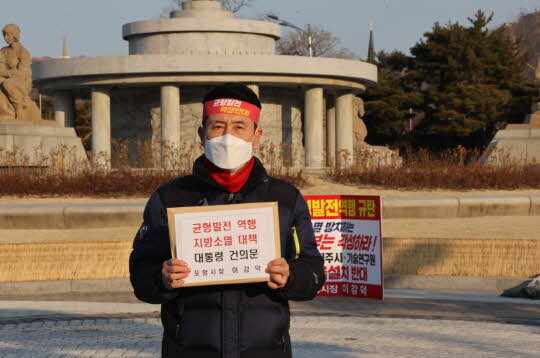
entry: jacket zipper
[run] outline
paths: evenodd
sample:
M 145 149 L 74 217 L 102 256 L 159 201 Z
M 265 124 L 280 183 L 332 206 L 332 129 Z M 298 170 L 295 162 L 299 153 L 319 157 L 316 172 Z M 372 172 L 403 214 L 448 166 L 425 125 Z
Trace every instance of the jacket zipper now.
M 227 203 L 232 203 L 233 199 L 234 201 L 235 195 L 234 193 L 233 193 L 229 193 L 227 199 Z
M 220 290 L 221 308 L 221 348 L 222 354 L 225 354 L 225 345 L 226 345 L 224 337 L 225 337 L 225 333 L 224 333 L 226 329 L 225 320 L 225 314 L 224 295 L 223 290 Z

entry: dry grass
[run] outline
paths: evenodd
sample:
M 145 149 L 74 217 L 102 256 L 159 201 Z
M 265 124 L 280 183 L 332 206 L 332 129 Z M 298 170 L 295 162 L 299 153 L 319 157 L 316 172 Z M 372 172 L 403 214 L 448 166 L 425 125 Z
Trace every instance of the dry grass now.
M 537 258 L 537 254 L 540 250 L 540 240 L 524 239 L 440 239 L 420 238 L 416 239 L 398 238 L 384 238 L 384 268 L 385 274 L 415 275 L 475 276 L 492 277 L 528 277 L 540 272 L 540 262 Z
M 361 152 L 355 153 L 356 162 L 352 167 L 344 169 L 332 169 L 329 173 L 330 177 L 343 184 L 373 185 L 393 189 L 409 189 L 413 190 L 434 189 L 468 190 L 481 189 L 503 190 L 524 189 L 540 189 L 540 165 L 521 165 L 515 161 L 511 160 L 509 155 L 500 154 L 504 159 L 497 165 L 482 164 L 479 160 L 482 152 L 468 150 L 462 147 L 458 147 L 435 155 L 425 150 L 414 151 L 410 149 L 405 152 L 401 161 L 382 161 L 378 163 L 370 157 L 373 153 L 367 152 Z M 342 158 L 347 155 L 342 153 Z
M 99 241 L 95 242 L 40 243 L 0 244 L 0 282 L 42 281 L 51 280 L 68 280 L 118 278 L 129 277 L 128 259 L 131 249 L 131 241 Z
M 114 141 L 110 166 L 114 169 L 106 170 L 101 165 L 91 166 L 87 163 L 73 159 L 68 147 L 60 147 L 49 156 L 40 154 L 39 160 L 44 166 L 20 166 L 25 162 L 24 153 L 17 149 L 9 152 L 0 150 L 5 166 L 0 168 L 0 196 L 68 196 L 103 197 L 148 196 L 160 186 L 167 182 L 190 173 L 194 161 L 202 152 L 198 144 L 186 144 L 179 148 L 165 146 L 165 159 L 174 170 L 157 169 L 162 158 L 159 143 L 150 145 L 149 142 L 137 142 L 134 149 L 129 147 L 128 142 Z M 283 168 L 276 164 L 276 158 L 270 148 L 267 153 L 259 153 L 268 158 L 267 168 L 270 175 L 290 182 L 298 187 L 305 185 L 306 179 L 301 171 L 289 168 Z M 92 159 L 89 162 L 110 164 L 101 157 Z M 12 166 L 8 163 L 19 163 Z
M 60 148 L 48 156 L 40 155 L 42 167 L 10 166 L 8 162 L 21 163 L 21 152 L 16 149 L 11 152 L 0 151 L 6 166 L 0 169 L 0 196 L 85 196 L 90 197 L 147 196 L 161 185 L 175 178 L 190 173 L 193 160 L 203 152 L 197 143 L 183 145 L 179 148 L 165 146 L 165 158 L 175 170 L 151 169 L 160 167 L 161 157 L 160 143 L 138 142 L 131 149 L 127 142 L 114 141 L 113 153 L 110 163 L 113 169 L 109 170 L 79 162 L 71 158 L 68 148 Z M 436 155 L 431 154 L 425 150 L 407 150 L 402 157 L 380 157 L 368 150 L 355 153 L 356 161 L 352 167 L 344 169 L 334 168 L 327 174 L 339 183 L 346 184 L 368 185 L 391 189 L 420 190 L 445 189 L 450 190 L 495 190 L 540 189 L 540 165 L 521 165 L 509 159 L 500 160 L 498 165 L 480 164 L 480 153 L 459 147 Z M 282 148 L 276 145 L 265 145 L 257 154 L 262 160 L 270 175 L 290 182 L 300 188 L 306 185 L 306 177 L 301 169 L 283 166 Z M 346 155 L 341 154 L 341 162 L 345 162 Z M 106 161 L 95 158 L 94 162 L 102 163 Z
M 535 256 L 540 251 L 540 240 L 516 239 L 500 240 L 484 239 L 432 239 L 384 238 L 384 274 L 502 277 L 527 277 L 540 273 L 540 263 Z M 0 282 L 44 281 L 49 280 L 122 278 L 128 277 L 128 258 L 131 251 L 131 240 L 112 241 L 0 244 Z
M 21 170 L 19 171 L 4 171 L 0 176 L 0 196 L 62 196 L 81 196 L 94 197 L 117 196 L 148 196 L 161 185 L 185 173 L 180 171 L 139 171 L 121 170 L 103 171 L 85 170 L 74 174 L 66 173 L 52 173 L 48 171 L 37 171 Z

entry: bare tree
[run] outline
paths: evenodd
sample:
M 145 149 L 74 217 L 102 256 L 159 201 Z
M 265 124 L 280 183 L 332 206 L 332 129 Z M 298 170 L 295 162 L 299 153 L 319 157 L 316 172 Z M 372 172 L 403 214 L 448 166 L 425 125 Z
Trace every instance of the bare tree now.
M 530 13 L 522 13 L 515 22 L 511 23 L 508 27 L 510 35 L 515 39 L 520 39 L 521 48 L 524 53 L 528 52 L 529 59 L 528 66 L 526 73 L 527 77 L 531 79 L 535 79 L 535 69 L 537 60 L 540 58 L 540 10 L 537 10 Z
M 238 13 L 241 9 L 251 5 L 254 0 L 217 0 L 222 3 L 223 8 L 234 13 Z M 181 4 L 188 0 L 170 0 L 170 5 L 162 11 L 167 15 L 172 11 L 179 9 L 181 6 Z
M 251 3 L 255 0 L 221 0 L 222 3 L 224 8 L 235 13 L 239 11 L 243 8 L 251 5 Z
M 331 33 L 323 28 L 318 26 L 311 26 L 310 30 L 312 37 L 312 41 L 313 57 L 329 57 L 351 59 L 358 57 L 350 50 L 341 46 L 341 41 Z M 279 55 L 309 56 L 308 28 L 305 26 L 304 31 L 292 30 L 287 31 L 277 43 L 277 51 Z

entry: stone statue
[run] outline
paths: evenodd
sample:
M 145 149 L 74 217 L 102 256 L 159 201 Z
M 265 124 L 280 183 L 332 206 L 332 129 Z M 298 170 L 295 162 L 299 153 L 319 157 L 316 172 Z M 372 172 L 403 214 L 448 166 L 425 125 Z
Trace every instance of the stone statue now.
M 362 118 L 363 118 L 365 114 L 364 101 L 359 97 L 355 96 L 353 100 L 353 125 L 354 139 L 354 143 L 360 143 L 364 142 L 367 135 L 367 128 Z
M 9 24 L 4 27 L 2 31 L 5 40 L 8 45 L 0 50 L 0 119 L 35 120 L 40 120 L 40 115 L 36 105 L 29 97 L 32 86 L 31 55 L 27 49 L 20 43 L 21 31 L 17 25 Z
M 396 167 L 400 166 L 403 162 L 399 155 L 399 151 L 382 146 L 374 146 L 365 142 L 368 132 L 368 130 L 363 120 L 365 113 L 365 106 L 362 98 L 355 96 L 353 100 L 353 144 L 357 162 L 360 167 L 366 168 L 380 166 L 384 167 L 389 166 Z

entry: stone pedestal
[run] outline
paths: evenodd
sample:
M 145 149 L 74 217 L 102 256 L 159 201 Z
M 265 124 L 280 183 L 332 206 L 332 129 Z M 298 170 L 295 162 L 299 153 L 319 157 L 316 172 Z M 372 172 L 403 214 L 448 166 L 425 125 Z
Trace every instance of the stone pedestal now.
M 525 124 L 510 124 L 503 130 L 499 130 L 480 159 L 482 163 L 498 165 L 509 165 L 512 160 L 515 164 L 522 165 L 528 165 L 533 164 L 540 165 L 540 114 L 532 114 L 526 117 Z
M 532 128 L 540 128 L 540 112 L 536 112 L 538 113 L 534 113 L 527 116 L 525 121 L 524 124 L 526 124 L 530 126 Z
M 0 167 L 44 167 L 63 166 L 68 168 L 73 165 L 79 167 L 87 164 L 87 157 L 81 141 L 77 136 L 73 128 L 60 127 L 56 121 L 49 121 L 41 120 L 37 121 L 11 120 L 0 120 Z

